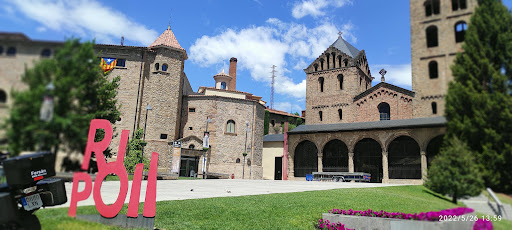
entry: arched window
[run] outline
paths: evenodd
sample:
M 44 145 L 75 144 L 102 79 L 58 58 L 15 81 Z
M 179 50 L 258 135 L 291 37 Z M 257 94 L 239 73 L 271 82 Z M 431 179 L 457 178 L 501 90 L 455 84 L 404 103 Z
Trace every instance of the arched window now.
M 438 0 L 428 0 L 424 3 L 426 15 L 427 17 L 433 15 L 433 14 L 436 15 L 440 13 L 440 1 Z
M 342 63 L 341 56 L 338 56 L 338 67 L 341 68 L 342 67 Z
M 50 57 L 51 55 L 51 50 L 49 49 L 43 49 L 41 53 L 41 56 L 44 57 Z
M 360 87 L 362 84 L 362 78 L 360 78 Z
M 324 79 L 325 78 L 321 77 L 318 79 L 319 83 L 319 88 L 320 92 L 323 92 L 324 90 Z
M 436 26 L 431 26 L 426 29 L 427 47 L 434 47 L 438 46 L 438 30 Z
M 454 11 L 465 9 L 467 8 L 466 0 L 452 0 L 452 10 Z
M 323 119 L 323 115 L 322 111 L 319 111 L 319 120 L 322 121 Z
M 240 158 L 237 158 L 236 161 L 236 163 L 240 163 L 241 162 Z
M 429 71 L 429 75 L 430 79 L 437 79 L 438 77 L 438 65 L 437 61 L 430 61 L 428 65 Z
M 330 64 L 330 54 L 328 53 L 326 54 L 326 58 L 327 62 L 326 60 L 327 68 L 328 70 L 330 67 L 329 62 Z
M 388 103 L 383 102 L 378 105 L 378 109 L 380 114 L 380 120 L 390 120 L 390 107 Z
M 432 111 L 433 114 L 437 114 L 437 103 L 435 102 L 433 102 L 431 103 Z
M 226 87 L 226 82 L 221 82 L 221 89 L 224 89 L 225 91 Z
M 318 71 L 318 64 L 315 63 L 314 66 L 315 71 Z
M 336 56 L 334 55 L 336 55 L 333 51 L 332 53 L 333 67 L 334 68 L 336 68 Z
M 460 21 L 455 24 L 455 35 L 456 43 L 458 43 L 463 42 L 465 37 L 465 33 L 467 29 L 467 25 L 466 22 L 462 21 Z
M 9 56 L 13 56 L 16 55 L 16 48 L 14 47 L 10 47 L 7 49 L 7 53 L 5 53 Z
M 344 59 L 344 66 L 347 67 L 348 65 L 348 59 Z
M 7 95 L 5 91 L 1 89 L 0 90 L 0 103 L 6 103 L 7 101 Z
M 155 70 L 157 70 L 158 72 L 159 68 L 159 63 L 156 63 L 155 66 Z
M 189 149 L 194 149 L 195 147 L 195 145 L 191 144 L 190 146 L 189 144 Z
M 163 64 L 162 67 L 162 71 L 167 71 L 168 65 L 167 64 Z
M 342 90 L 343 90 L 343 86 L 344 76 L 341 74 L 339 74 L 337 78 L 338 78 L 339 85 L 339 89 Z
M 342 116 L 343 118 L 342 113 L 342 109 L 338 109 L 339 120 L 342 120 Z
M 226 128 L 226 132 L 229 133 L 235 133 L 235 122 L 233 120 L 229 120 L 227 123 Z
M 321 67 L 320 65 L 321 68 L 319 69 L 324 70 L 324 61 L 322 58 L 320 61 Z

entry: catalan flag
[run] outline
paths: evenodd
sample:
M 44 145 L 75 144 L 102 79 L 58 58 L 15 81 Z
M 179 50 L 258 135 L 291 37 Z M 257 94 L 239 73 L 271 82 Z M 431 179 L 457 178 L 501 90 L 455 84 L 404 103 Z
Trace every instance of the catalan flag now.
M 111 70 L 116 66 L 117 60 L 116 58 L 103 57 L 102 56 L 100 65 L 104 72 L 105 73 L 109 72 Z

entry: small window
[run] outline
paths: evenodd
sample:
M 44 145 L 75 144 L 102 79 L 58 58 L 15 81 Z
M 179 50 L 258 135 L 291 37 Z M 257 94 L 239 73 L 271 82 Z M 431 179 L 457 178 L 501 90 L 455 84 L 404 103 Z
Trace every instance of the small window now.
M 427 47 L 437 47 L 438 45 L 438 30 L 436 26 L 431 26 L 426 29 Z
M 41 53 L 41 56 L 46 58 L 51 56 L 51 50 L 49 49 L 43 49 Z
M 360 87 L 362 84 L 362 78 L 360 78 Z
M 14 47 L 10 47 L 7 49 L 7 53 L 5 53 L 9 56 L 13 56 L 16 55 L 16 48 Z
M 195 145 L 191 144 L 190 146 L 189 144 L 189 149 L 195 149 Z
M 342 113 L 342 109 L 338 109 L 339 120 L 342 120 L 342 116 L 343 118 Z
M 247 159 L 247 166 L 251 166 L 251 160 L 249 159 Z
M 6 103 L 7 101 L 7 95 L 5 91 L 1 89 L 0 90 L 0 103 Z
M 221 89 L 225 90 L 226 88 L 226 82 L 221 82 Z
M 343 90 L 343 86 L 344 76 L 341 74 L 339 74 L 337 78 L 338 78 L 339 85 L 339 89 L 342 90 Z
M 320 61 L 321 66 L 321 70 L 324 70 L 324 61 L 322 58 Z
M 327 61 L 326 59 L 327 69 L 331 68 L 330 67 L 329 63 L 330 59 L 330 55 L 328 54 L 326 54 L 326 57 Z
M 237 158 L 236 161 L 236 163 L 240 163 L 241 162 L 240 158 Z
M 437 103 L 435 102 L 433 102 L 431 103 L 432 111 L 433 114 L 437 114 Z
M 440 14 L 440 1 L 438 0 L 428 0 L 424 3 L 426 15 L 428 18 L 428 16 Z
M 189 112 L 192 113 L 196 112 L 195 111 L 195 108 L 189 108 Z
M 319 120 L 322 121 L 323 119 L 323 115 L 322 111 L 319 111 Z
M 167 139 L 168 135 L 166 134 L 161 134 L 160 137 L 160 139 Z
M 380 120 L 390 120 L 390 107 L 388 103 L 383 102 L 378 105 L 378 109 L 380 114 Z
M 156 63 L 155 66 L 155 70 L 158 71 L 159 69 L 159 63 Z
M 347 67 L 348 65 L 348 59 L 344 59 L 344 66 Z
M 119 67 L 125 67 L 126 63 L 126 59 L 117 59 L 116 66 Z
M 430 61 L 428 65 L 429 71 L 429 75 L 430 79 L 437 79 L 438 77 L 438 63 L 435 61 L 431 61 L 431 63 Z
M 167 64 L 163 64 L 162 67 L 162 71 L 167 71 L 168 65 Z
M 188 127 L 188 130 L 193 130 L 193 127 Z
M 226 128 L 226 132 L 229 133 L 235 133 L 235 122 L 233 120 L 229 120 L 227 123 Z
M 271 120 L 271 124 L 273 128 L 275 125 L 275 120 Z
M 465 37 L 465 33 L 467 29 L 467 24 L 463 21 L 459 21 L 461 22 L 457 22 L 455 26 L 455 35 L 456 43 L 458 43 L 463 42 Z
M 314 66 L 315 71 L 318 71 L 318 64 L 315 63 Z
M 455 11 L 465 9 L 467 8 L 466 0 L 452 0 L 452 10 Z
M 324 91 L 324 79 L 325 78 L 321 77 L 318 79 L 319 83 L 319 91 L 322 92 Z
M 338 66 L 339 68 L 342 67 L 342 63 L 341 56 L 338 56 Z
M 3 48 L 4 47 L 0 46 L 0 55 L 3 54 Z

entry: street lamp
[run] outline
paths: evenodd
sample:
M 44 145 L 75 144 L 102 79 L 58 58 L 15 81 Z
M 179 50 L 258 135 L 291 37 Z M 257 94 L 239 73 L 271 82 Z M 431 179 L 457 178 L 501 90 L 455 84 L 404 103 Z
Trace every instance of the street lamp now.
M 53 97 L 53 92 L 55 89 L 55 87 L 51 81 L 50 83 L 45 86 L 46 92 L 43 98 L 43 102 L 40 109 L 40 120 L 46 122 L 42 124 L 44 125 L 43 126 L 51 121 L 53 117 L 54 104 Z M 43 135 L 42 131 L 40 136 L 40 140 L 38 152 L 42 151 L 43 139 Z M 44 126 L 43 129 L 44 131 Z
M 250 129 L 249 128 L 249 122 L 246 122 L 246 127 L 245 131 L 246 131 L 245 137 L 245 141 L 244 152 L 242 153 L 244 158 L 243 161 L 243 177 L 241 178 L 246 179 L 244 178 L 245 170 L 245 161 L 247 154 L 247 133 Z
M 143 138 L 143 142 L 145 142 L 146 131 L 147 123 L 148 111 L 153 109 L 152 108 L 148 103 L 146 107 L 145 110 L 146 108 L 145 122 L 144 129 Z M 144 149 L 145 145 L 143 146 L 142 157 L 143 157 L 144 153 Z M 141 162 L 139 163 L 142 163 L 142 160 L 143 158 L 141 158 Z
M 206 153 L 209 149 L 209 136 L 208 127 L 208 123 L 211 123 L 212 121 L 211 119 L 207 117 L 206 122 L 206 131 L 204 132 L 203 143 L 203 160 L 202 175 L 203 179 L 205 179 L 207 178 L 206 174 L 207 158 Z

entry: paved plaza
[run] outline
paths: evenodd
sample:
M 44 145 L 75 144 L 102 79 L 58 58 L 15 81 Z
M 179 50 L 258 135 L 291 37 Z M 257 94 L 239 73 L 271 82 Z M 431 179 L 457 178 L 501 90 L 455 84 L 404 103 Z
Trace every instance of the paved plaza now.
M 285 193 L 309 191 L 351 188 L 367 188 L 378 187 L 399 186 L 404 184 L 359 183 L 341 182 L 296 181 L 255 180 L 238 180 L 226 179 L 224 180 L 158 180 L 157 185 L 157 201 L 175 200 L 196 199 L 216 197 L 228 197 L 254 195 L 278 193 Z M 119 193 L 119 181 L 104 181 L 101 189 L 102 199 L 107 204 L 113 204 Z M 54 207 L 69 207 L 71 198 L 72 182 L 65 183 L 68 202 L 64 204 Z M 94 205 L 92 192 L 87 200 L 78 202 L 78 206 Z M 144 202 L 146 186 L 146 181 L 142 181 L 141 187 L 140 202 Z M 127 196 L 125 203 L 128 203 L 131 189 L 131 181 L 130 181 Z M 82 191 L 85 187 L 83 182 L 80 183 L 78 191 Z

